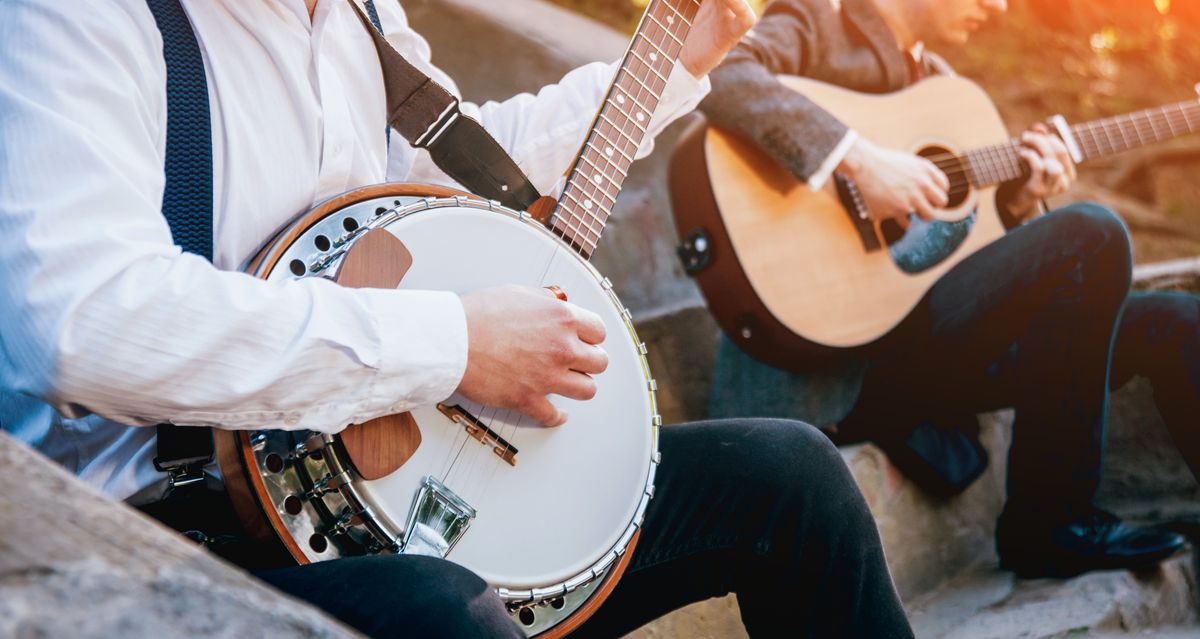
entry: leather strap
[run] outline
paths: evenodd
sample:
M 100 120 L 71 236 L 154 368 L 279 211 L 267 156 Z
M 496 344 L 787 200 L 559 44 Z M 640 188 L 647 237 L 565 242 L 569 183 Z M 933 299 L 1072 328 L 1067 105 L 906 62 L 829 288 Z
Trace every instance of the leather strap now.
M 541 195 L 509 155 L 479 122 L 460 113 L 459 99 L 410 63 L 387 42 L 378 26 L 352 0 L 348 0 L 372 38 L 381 63 L 387 95 L 388 121 L 413 147 L 427 150 L 435 164 L 450 177 L 475 194 L 520 211 L 528 209 Z M 366 8 L 372 13 L 374 4 L 368 3 Z
M 212 260 L 213 251 L 213 172 L 211 122 L 206 74 L 200 49 L 190 22 L 178 0 L 146 0 L 163 38 L 163 53 L 166 66 L 167 124 L 164 192 L 162 209 L 175 241 L 183 250 Z M 214 447 L 211 428 L 178 426 L 160 423 L 157 427 L 157 456 L 153 459 L 156 469 L 168 473 L 171 489 L 203 480 L 203 467 L 214 459 Z

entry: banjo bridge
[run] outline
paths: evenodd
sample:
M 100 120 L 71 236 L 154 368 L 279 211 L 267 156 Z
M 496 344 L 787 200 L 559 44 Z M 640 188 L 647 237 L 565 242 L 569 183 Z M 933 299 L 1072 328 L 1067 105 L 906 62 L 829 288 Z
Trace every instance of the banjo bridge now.
M 518 449 L 470 413 L 458 405 L 450 406 L 440 403 L 436 406 L 444 415 L 456 423 L 462 425 L 469 435 L 481 443 L 490 446 L 495 454 L 510 465 L 515 467 Z

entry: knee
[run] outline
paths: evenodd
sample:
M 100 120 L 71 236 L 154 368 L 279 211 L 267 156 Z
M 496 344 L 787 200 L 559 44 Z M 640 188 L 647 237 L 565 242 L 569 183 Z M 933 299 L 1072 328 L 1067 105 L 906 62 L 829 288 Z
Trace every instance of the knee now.
M 395 606 L 379 611 L 378 623 L 389 628 L 404 628 L 404 634 L 411 632 L 414 636 L 477 637 L 500 637 L 517 636 L 519 632 L 495 592 L 478 576 L 462 566 L 437 558 L 413 555 L 371 557 L 375 560 L 358 578 L 370 584 L 374 593 L 390 593 L 407 601 L 401 606 Z
M 1132 276 L 1133 255 L 1129 231 L 1124 222 L 1108 208 L 1092 202 L 1077 202 L 1051 213 L 1048 217 L 1062 228 L 1064 238 L 1069 238 L 1085 254 L 1094 256 L 1101 268 L 1124 284 L 1122 288 L 1127 290 Z
M 796 494 L 824 496 L 826 504 L 844 501 L 835 497 L 847 494 L 858 494 L 858 489 L 837 447 L 819 430 L 803 422 L 780 419 L 754 420 L 753 426 L 760 439 L 755 448 L 759 451 L 752 463 L 760 475 L 760 481 L 768 485 L 762 488 L 780 494 Z

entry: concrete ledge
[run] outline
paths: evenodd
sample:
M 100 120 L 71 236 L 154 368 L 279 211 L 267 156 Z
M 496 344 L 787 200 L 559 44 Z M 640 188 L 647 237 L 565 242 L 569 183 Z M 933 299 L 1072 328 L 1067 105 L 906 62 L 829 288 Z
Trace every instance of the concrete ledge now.
M 329 639 L 360 636 L 308 605 L 281 594 L 129 508 L 109 500 L 39 454 L 0 431 L 0 495 L 0 637 L 164 637 L 231 638 L 269 636 Z
M 1191 258 L 1139 265 L 1134 268 L 1133 278 L 1135 289 L 1142 290 L 1200 291 L 1200 258 Z
M 1068 580 L 1015 580 L 1011 574 L 986 567 L 955 579 L 939 591 L 910 605 L 910 616 L 917 636 L 923 639 L 1008 639 L 1014 637 L 1041 638 L 1090 636 L 1094 633 L 1146 636 L 1149 630 L 1163 626 L 1195 626 L 1200 598 L 1197 592 L 1195 555 L 1190 553 L 1167 560 L 1156 569 L 1143 572 L 1114 571 L 1090 573 Z M 1192 627 L 1188 636 L 1197 636 L 1197 629 Z

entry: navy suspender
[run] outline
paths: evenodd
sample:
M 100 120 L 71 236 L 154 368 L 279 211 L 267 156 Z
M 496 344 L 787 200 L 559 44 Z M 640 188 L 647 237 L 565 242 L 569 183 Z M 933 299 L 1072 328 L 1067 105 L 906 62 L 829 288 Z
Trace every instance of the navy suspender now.
M 178 0 L 147 0 L 163 38 L 163 54 L 166 65 L 167 125 L 165 164 L 165 186 L 161 210 L 170 227 L 174 241 L 184 250 L 212 260 L 213 254 L 213 174 L 211 122 L 207 81 L 202 55 L 189 19 Z M 171 489 L 203 480 L 203 467 L 213 460 L 214 448 L 211 429 L 161 424 L 157 428 L 157 456 L 153 459 L 156 469 L 168 473 Z

